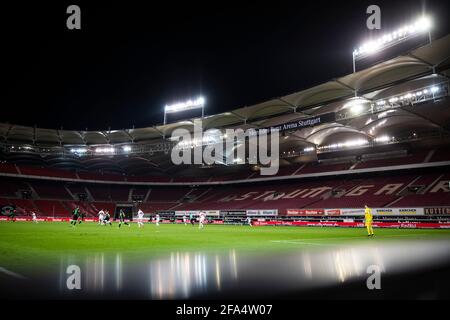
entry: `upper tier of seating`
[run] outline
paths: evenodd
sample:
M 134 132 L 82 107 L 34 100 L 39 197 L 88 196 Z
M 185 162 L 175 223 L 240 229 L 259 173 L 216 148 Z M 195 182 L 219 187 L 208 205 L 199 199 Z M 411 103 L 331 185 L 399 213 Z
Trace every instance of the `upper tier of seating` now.
M 127 182 L 155 182 L 168 183 L 173 182 L 180 183 L 215 182 L 239 180 L 248 180 L 258 178 L 263 178 L 257 172 L 251 171 L 242 171 L 238 173 L 214 176 L 194 177 L 177 176 L 173 177 L 167 176 L 127 176 L 123 175 L 93 172 L 77 171 L 77 172 L 58 169 L 26 166 L 19 166 L 8 163 L 0 163 L 0 173 L 6 174 L 61 178 L 66 180 L 83 181 L 83 180 L 96 181 Z M 435 162 L 450 161 L 450 151 L 444 148 L 434 150 L 424 151 L 397 157 L 381 159 L 364 159 L 358 162 L 350 162 L 332 164 L 324 162 L 318 163 L 302 163 L 285 166 L 280 167 L 276 176 L 281 177 L 285 176 L 309 174 L 340 171 L 364 169 L 411 164 L 418 164 L 426 162 Z

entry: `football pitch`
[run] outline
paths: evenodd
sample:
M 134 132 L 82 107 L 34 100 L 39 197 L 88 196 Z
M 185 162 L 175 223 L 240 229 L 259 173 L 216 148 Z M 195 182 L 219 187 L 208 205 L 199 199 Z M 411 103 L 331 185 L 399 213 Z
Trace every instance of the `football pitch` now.
M 267 253 L 280 252 L 291 250 L 317 250 L 328 249 L 338 246 L 352 246 L 400 241 L 421 241 L 443 239 L 450 241 L 450 230 L 402 229 L 375 229 L 375 238 L 368 238 L 364 228 L 268 227 L 255 227 L 236 225 L 206 225 L 204 229 L 199 229 L 197 225 L 169 224 L 162 224 L 158 227 L 153 224 L 145 224 L 144 228 L 139 228 L 133 222 L 130 227 L 124 225 L 119 229 L 116 222 L 111 226 L 101 226 L 96 223 L 83 223 L 72 228 L 69 223 L 47 222 L 34 223 L 30 222 L 0 222 L 0 267 L 25 273 L 31 269 L 35 270 L 59 263 L 62 256 L 82 258 L 97 254 L 114 257 L 117 253 L 129 261 L 138 262 L 143 259 L 166 256 L 176 252 L 223 252 L 234 250 L 247 254 L 263 255 Z

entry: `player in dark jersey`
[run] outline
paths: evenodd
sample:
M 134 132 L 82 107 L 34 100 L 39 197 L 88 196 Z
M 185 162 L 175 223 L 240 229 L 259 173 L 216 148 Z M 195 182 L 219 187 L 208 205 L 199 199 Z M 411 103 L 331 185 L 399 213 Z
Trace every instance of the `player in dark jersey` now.
M 112 224 L 110 216 L 109 211 L 106 210 L 105 213 L 104 219 L 104 223 L 105 225 L 110 224 L 108 225 L 112 226 Z
M 119 225 L 118 227 L 120 228 L 122 224 L 128 225 L 130 228 L 130 224 L 125 221 L 125 214 L 123 210 L 121 209 L 120 208 L 119 217 Z
M 16 222 L 16 209 L 12 209 L 10 212 L 9 218 L 11 221 Z
M 78 224 L 82 224 L 80 223 L 82 222 L 84 217 L 85 217 L 85 213 L 84 213 L 80 210 L 79 209 L 78 218 Z
M 70 223 L 73 227 L 76 226 L 77 221 L 81 218 L 81 212 L 79 207 L 76 207 L 72 212 L 72 217 Z M 81 220 L 78 222 L 81 223 Z

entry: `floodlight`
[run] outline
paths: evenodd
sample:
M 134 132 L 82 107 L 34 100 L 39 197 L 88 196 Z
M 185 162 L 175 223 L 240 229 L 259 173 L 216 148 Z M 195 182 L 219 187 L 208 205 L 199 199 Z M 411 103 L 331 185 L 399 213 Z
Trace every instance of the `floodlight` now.
M 80 154 L 88 152 L 87 151 L 87 149 L 85 148 L 73 148 L 69 150 L 73 153 L 77 153 Z
M 206 99 L 202 96 L 200 96 L 195 99 L 190 99 L 183 102 L 179 102 L 171 105 L 166 105 L 164 108 L 164 124 L 166 124 L 166 114 L 174 113 L 192 110 L 197 109 L 202 109 L 202 119 L 204 116 L 204 108 L 206 101 Z
M 190 99 L 186 101 L 177 103 L 170 105 L 166 105 L 165 108 L 165 112 L 168 113 L 172 113 L 190 110 L 194 109 L 201 108 L 204 106 L 205 102 L 205 98 L 203 97 L 198 97 L 198 98 L 194 100 Z
M 362 59 L 379 51 L 393 46 L 402 42 L 406 41 L 411 38 L 429 32 L 429 40 L 431 44 L 431 37 L 430 32 L 433 24 L 431 18 L 427 16 L 420 16 L 416 21 L 409 25 L 404 26 L 390 33 L 386 34 L 375 40 L 372 40 L 363 44 L 358 48 L 354 50 L 352 54 L 353 58 L 353 65 L 354 73 L 356 70 L 356 60 Z
M 96 148 L 95 151 L 97 153 L 114 153 L 115 151 L 115 149 L 111 147 L 98 147 L 100 148 Z
M 432 22 L 430 18 L 425 16 L 423 16 L 417 20 L 415 24 L 415 27 L 417 31 L 419 31 L 426 32 L 430 30 L 432 26 Z

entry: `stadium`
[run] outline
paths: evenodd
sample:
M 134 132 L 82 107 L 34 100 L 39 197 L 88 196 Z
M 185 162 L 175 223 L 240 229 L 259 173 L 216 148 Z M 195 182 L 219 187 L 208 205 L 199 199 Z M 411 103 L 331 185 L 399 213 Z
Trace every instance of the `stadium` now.
M 444 35 L 334 79 L 325 79 L 321 84 L 256 104 L 205 116 L 203 98 L 199 106 L 193 101 L 166 108 L 164 122 L 153 126 L 115 130 L 60 130 L 0 122 L 0 262 L 1 296 L 12 298 L 63 298 L 212 299 L 232 297 L 288 298 L 329 297 L 398 298 L 398 294 L 408 297 L 448 298 L 448 274 L 438 287 L 431 287 L 434 277 L 441 277 L 450 267 L 450 59 L 450 35 Z M 253 163 L 248 152 L 236 157 L 237 148 L 249 149 L 250 137 L 245 135 L 231 141 L 232 148 L 220 155 L 221 163 L 173 164 L 173 154 L 206 148 L 230 140 L 226 130 L 264 130 L 279 137 L 276 175 L 263 175 L 263 168 L 273 164 Z M 366 289 L 366 267 L 377 264 L 386 280 L 382 294 Z M 80 291 L 65 286 L 69 266 L 80 266 L 83 276 Z M 202 125 L 203 137 L 185 142 L 174 139 L 174 133 L 181 129 L 193 133 L 198 120 Z M 365 226 L 365 206 L 369 207 L 373 216 L 374 238 L 368 237 Z M 419 273 L 424 281 L 412 289 L 395 277 L 399 275 L 416 278 Z M 108 226 L 99 220 L 99 212 L 107 211 L 112 217 Z M 72 225 L 73 213 L 78 207 L 81 217 Z M 258 149 L 269 153 L 273 148 L 259 144 Z

